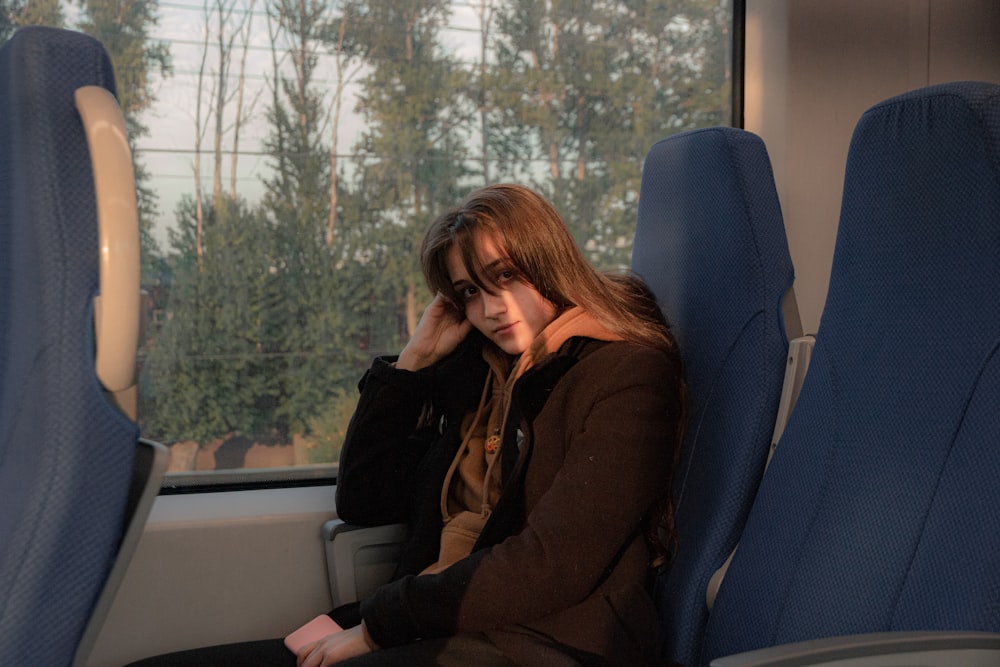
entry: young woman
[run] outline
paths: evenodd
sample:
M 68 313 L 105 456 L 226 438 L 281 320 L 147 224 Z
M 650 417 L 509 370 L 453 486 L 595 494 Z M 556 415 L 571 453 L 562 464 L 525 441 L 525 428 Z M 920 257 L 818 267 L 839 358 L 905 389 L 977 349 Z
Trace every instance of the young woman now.
M 360 604 L 362 624 L 302 650 L 300 664 L 310 667 L 373 651 L 372 664 L 385 664 L 391 654 L 412 655 L 415 649 L 445 662 L 450 651 L 480 651 L 478 665 L 488 656 L 503 664 L 557 664 L 561 662 L 651 663 L 655 658 L 659 627 L 646 588 L 652 562 L 663 557 L 672 534 L 669 511 L 669 480 L 683 414 L 683 387 L 676 346 L 650 294 L 637 280 L 603 276 L 587 263 L 555 209 L 536 192 L 512 184 L 481 188 L 432 224 L 422 247 L 422 269 L 435 296 L 397 360 L 377 359 L 363 381 L 361 398 L 341 455 L 337 494 L 338 515 L 348 522 L 365 525 L 409 520 L 412 531 L 395 579 Z
M 295 658 L 301 667 L 318 667 L 346 661 L 352 665 L 652 664 L 656 659 L 660 627 L 647 588 L 653 567 L 664 559 L 673 536 L 669 482 L 683 422 L 684 390 L 677 348 L 651 294 L 639 280 L 600 274 L 587 263 L 555 209 L 537 193 L 513 184 L 480 188 L 433 223 L 422 246 L 423 272 L 434 294 L 411 339 L 396 359 L 377 358 L 361 383 L 361 397 L 342 450 L 337 489 L 337 514 L 349 523 L 368 525 L 407 521 L 412 529 L 394 580 L 360 603 L 360 623 L 302 648 Z M 259 643 L 245 646 L 260 664 L 280 648 Z M 238 664 L 234 654 L 221 647 L 201 658 Z M 331 614 L 346 626 L 344 609 Z M 193 660 L 155 664 L 201 664 Z

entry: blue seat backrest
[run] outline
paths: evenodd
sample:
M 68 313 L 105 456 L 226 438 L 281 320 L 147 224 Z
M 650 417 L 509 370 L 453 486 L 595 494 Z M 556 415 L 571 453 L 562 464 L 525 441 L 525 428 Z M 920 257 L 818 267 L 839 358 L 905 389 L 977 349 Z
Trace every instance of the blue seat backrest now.
M 679 532 L 678 552 L 670 568 L 658 577 L 656 597 L 666 633 L 667 660 L 686 664 L 697 656 L 707 616 L 706 591 L 713 572 L 721 566 L 737 542 L 765 464 L 782 385 L 788 343 L 782 318 L 782 298 L 793 282 L 793 272 L 769 158 L 761 138 L 736 128 L 711 128 L 680 133 L 658 143 L 649 151 L 643 170 L 632 270 L 649 282 L 680 343 L 690 397 L 689 422 L 674 483 L 676 521 Z
M 139 429 L 106 401 L 95 374 L 92 300 L 98 287 L 98 246 L 95 195 L 88 147 L 72 94 L 81 85 L 101 85 L 114 92 L 114 79 L 109 59 L 99 43 L 79 33 L 43 28 L 24 28 L 0 48 L 0 665 L 66 665 L 70 662 L 118 549 Z
M 735 558 L 720 591 L 707 630 L 704 659 L 782 643 L 836 635 L 901 630 L 1000 630 L 1000 211 L 1000 86 L 966 82 L 931 87 L 889 99 L 866 112 L 858 123 L 849 149 L 840 222 L 829 290 L 805 384 L 758 494 Z

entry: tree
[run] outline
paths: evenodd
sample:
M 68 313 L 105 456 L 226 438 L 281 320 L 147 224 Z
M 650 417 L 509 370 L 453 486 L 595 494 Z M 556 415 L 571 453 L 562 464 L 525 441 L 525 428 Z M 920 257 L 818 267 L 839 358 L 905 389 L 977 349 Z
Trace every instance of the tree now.
M 256 1 L 251 0 L 246 10 L 245 19 L 242 23 L 242 46 L 239 70 L 235 117 L 233 128 L 233 145 L 231 157 L 230 180 L 230 199 L 236 199 L 237 168 L 238 162 L 241 130 L 245 121 L 249 119 L 256 102 L 256 98 L 247 105 L 245 100 L 246 86 L 246 74 L 247 58 L 251 36 L 252 19 Z
M 240 129 L 253 106 L 252 101 L 248 109 L 244 108 L 246 60 L 255 1 L 250 0 L 249 6 L 241 9 L 235 0 L 214 0 L 214 7 L 206 0 L 203 4 L 203 27 L 200 63 L 198 67 L 194 118 L 195 126 L 195 143 L 193 164 L 196 214 L 195 247 L 201 262 L 204 214 L 202 206 L 202 175 L 201 168 L 202 144 L 211 125 L 212 132 L 213 175 L 212 204 L 218 215 L 224 215 L 228 208 L 222 201 L 223 142 L 226 135 L 231 129 L 233 138 L 229 199 L 236 200 L 236 176 Z M 236 90 L 231 91 L 229 81 L 237 37 L 242 40 L 242 49 L 236 83 Z M 214 47 L 216 56 L 214 73 L 208 69 L 209 46 Z M 227 108 L 231 106 L 234 96 L 236 105 L 235 118 L 227 125 Z
M 201 267 L 204 250 L 204 231 L 205 215 L 203 203 L 202 182 L 202 146 L 207 130 L 203 115 L 204 106 L 203 101 L 207 62 L 209 50 L 210 24 L 210 15 L 209 6 L 207 0 L 203 4 L 204 19 L 202 49 L 198 71 L 195 104 L 195 139 L 193 168 L 195 219 L 194 248 L 199 268 Z M 213 206 L 218 202 L 213 202 Z
M 334 235 L 327 240 L 331 185 L 329 151 L 324 141 L 327 117 L 323 88 L 313 83 L 324 29 L 329 23 L 326 3 L 315 0 L 272 0 L 267 9 L 273 37 L 275 70 L 267 116 L 272 130 L 265 144 L 273 166 L 273 175 L 265 181 L 266 192 L 261 205 L 274 232 L 275 273 L 287 296 L 267 312 L 277 351 L 285 355 L 277 373 L 277 423 L 293 432 L 309 431 L 311 419 L 337 395 L 337 390 L 352 385 L 364 356 L 360 349 L 361 326 L 354 314 L 359 296 L 354 274 L 344 268 L 351 260 L 349 248 Z M 289 63 L 283 74 L 280 62 Z
M 358 105 L 367 127 L 356 149 L 362 160 L 357 177 L 358 186 L 371 203 L 371 215 L 380 221 L 380 245 L 369 252 L 379 262 L 386 280 L 396 281 L 405 317 L 407 334 L 414 330 L 421 309 L 416 288 L 422 281 L 416 257 L 421 238 L 435 212 L 454 204 L 462 189 L 462 179 L 470 172 L 465 164 L 467 152 L 464 130 L 473 113 L 465 93 L 469 76 L 445 53 L 437 37 L 451 7 L 445 0 L 373 0 L 347 3 L 356 22 L 352 38 L 365 46 L 369 71 L 362 81 Z
M 607 268 L 628 266 L 642 157 L 653 142 L 678 130 L 721 122 L 721 115 L 705 112 L 704 100 L 690 104 L 697 90 L 728 91 L 706 56 L 719 51 L 718 20 L 727 14 L 716 0 L 650 0 L 635 2 L 590 3 L 579 0 L 511 0 L 498 12 L 496 38 L 497 67 L 484 88 L 492 91 L 495 125 L 492 134 L 495 151 L 505 155 L 547 193 L 568 220 L 577 241 L 597 264 Z M 547 165 L 544 179 L 531 167 L 540 161 Z M 713 112 L 720 108 L 717 99 L 710 104 Z
M 491 167 L 489 107 L 489 97 L 487 88 L 489 61 L 490 38 L 495 10 L 493 0 L 480 0 L 479 5 L 476 10 L 479 21 L 480 33 L 480 51 L 476 79 L 479 85 L 476 93 L 477 109 L 479 116 L 480 133 L 481 163 L 480 168 L 484 182 L 489 183 L 491 179 Z
M 155 433 L 206 441 L 230 433 L 284 441 L 303 434 L 332 452 L 356 383 L 371 354 L 395 352 L 413 329 L 422 303 L 417 252 L 429 220 L 481 182 L 498 178 L 530 181 L 558 204 L 582 247 L 596 263 L 608 269 L 628 264 L 642 159 L 652 142 L 680 129 L 721 122 L 727 105 L 724 60 L 715 55 L 722 34 L 719 3 L 708 0 L 647 0 L 592 3 L 579 0 L 478 0 L 480 54 L 464 62 L 447 53 L 440 39 L 451 9 L 447 0 L 268 0 L 266 11 L 272 54 L 265 148 L 270 168 L 260 204 L 203 195 L 203 230 L 198 232 L 197 200 L 190 198 L 178 209 L 178 229 L 170 237 L 169 275 L 173 278 L 167 316 L 149 363 L 155 365 Z M 356 111 L 367 124 L 353 147 L 356 162 L 347 165 L 339 148 L 339 120 L 349 84 L 357 84 Z M 216 114 L 229 101 L 212 87 L 210 111 Z M 228 132 L 214 116 L 216 138 Z M 236 30 L 218 36 L 233 40 Z
M 361 65 L 356 63 L 367 51 L 367 47 L 352 38 L 354 18 L 351 14 L 352 6 L 341 4 L 341 14 L 332 20 L 322 29 L 324 42 L 334 59 L 335 79 L 330 121 L 331 131 L 331 142 L 329 152 L 330 198 L 325 240 L 328 247 L 333 245 L 338 215 L 338 195 L 340 183 L 340 172 L 339 135 L 345 94 L 347 86 L 361 69 Z
M 4 5 L 0 5 L 0 43 L 7 40 L 19 26 L 18 17 L 22 0 L 7 0 Z
M 65 23 L 65 15 L 59 0 L 4 0 L 0 5 L 0 43 L 9 38 L 19 26 L 40 25 L 62 27 Z
M 214 92 L 210 115 L 214 116 L 213 141 L 213 203 L 218 205 L 223 195 L 222 180 L 222 157 L 224 136 L 232 128 L 234 137 L 231 189 L 230 196 L 235 198 L 235 184 L 236 160 L 239 132 L 245 111 L 243 107 L 245 87 L 245 75 L 246 57 L 253 14 L 254 0 L 250 0 L 249 6 L 241 9 L 236 0 L 215 0 L 215 21 L 216 75 L 214 79 Z M 236 38 L 242 38 L 242 50 L 235 90 L 230 90 L 230 78 Z M 236 104 L 235 119 L 227 125 L 227 109 L 235 100 Z M 206 7 L 206 34 L 211 21 Z
M 274 257 L 267 249 L 273 246 L 270 228 L 260 214 L 249 209 L 242 201 L 225 200 L 226 212 L 208 202 L 204 206 L 203 257 L 197 258 L 195 230 L 195 202 L 188 196 L 177 208 L 177 230 L 170 230 L 172 282 L 165 320 L 149 353 L 152 402 L 145 409 L 145 431 L 166 441 L 193 440 L 203 443 L 231 433 L 254 435 L 270 431 L 274 418 L 276 397 L 272 388 L 276 356 L 270 353 L 272 343 L 266 313 L 283 296 L 271 270 Z

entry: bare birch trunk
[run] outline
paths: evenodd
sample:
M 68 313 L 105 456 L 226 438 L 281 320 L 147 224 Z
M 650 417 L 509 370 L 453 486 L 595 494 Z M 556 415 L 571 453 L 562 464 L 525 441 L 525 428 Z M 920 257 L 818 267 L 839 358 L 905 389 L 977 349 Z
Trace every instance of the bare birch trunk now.
M 214 125 L 213 150 L 214 161 L 213 172 L 213 207 L 218 211 L 221 194 L 221 178 L 223 121 L 226 99 L 228 64 L 228 51 L 225 38 L 225 28 L 228 18 L 229 12 L 225 12 L 225 0 L 216 0 L 217 25 L 218 73 L 218 81 L 215 98 L 214 109 L 215 121 Z
M 333 246 L 337 217 L 338 191 L 338 176 L 337 172 L 338 154 L 339 122 L 341 114 L 343 96 L 345 88 L 343 47 L 347 28 L 348 18 L 346 14 L 341 17 L 335 55 L 335 61 L 337 80 L 334 98 L 329 165 L 330 173 L 330 196 L 327 226 L 325 236 L 325 243 L 328 249 Z
M 202 56 L 198 72 L 195 117 L 195 142 L 194 155 L 195 207 L 196 222 L 195 239 L 195 248 L 199 270 L 202 266 L 204 250 L 203 240 L 204 230 L 204 213 L 202 205 L 201 176 L 201 144 L 204 133 L 204 129 L 202 125 L 202 97 L 207 56 L 209 31 L 209 17 L 208 4 L 206 0 L 204 7 L 204 14 L 205 20 Z
M 482 148 L 481 155 L 483 175 L 485 184 L 490 182 L 490 165 L 488 125 L 488 114 L 485 82 L 486 70 L 486 61 L 488 46 L 488 41 L 493 10 L 492 0 L 481 0 L 479 9 L 480 17 L 480 34 L 481 38 L 480 51 L 480 101 L 479 108 Z
M 233 135 L 233 147 L 231 156 L 230 191 L 230 199 L 235 201 L 237 190 L 237 169 L 239 150 L 240 131 L 244 120 L 243 111 L 245 87 L 245 75 L 247 58 L 255 0 L 250 0 L 243 26 L 243 42 L 238 81 L 238 88 L 235 121 Z

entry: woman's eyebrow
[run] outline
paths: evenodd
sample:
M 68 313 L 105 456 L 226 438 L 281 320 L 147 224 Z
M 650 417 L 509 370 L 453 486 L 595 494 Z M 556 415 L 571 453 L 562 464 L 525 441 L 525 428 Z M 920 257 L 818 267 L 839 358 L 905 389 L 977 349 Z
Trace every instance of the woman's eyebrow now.
M 505 258 L 501 257 L 496 259 L 495 259 L 488 264 L 482 267 L 482 271 L 487 274 L 489 273 L 499 266 L 509 265 L 509 261 Z M 477 278 L 462 278 L 457 280 L 452 281 L 452 287 L 455 288 L 465 284 L 478 285 Z

